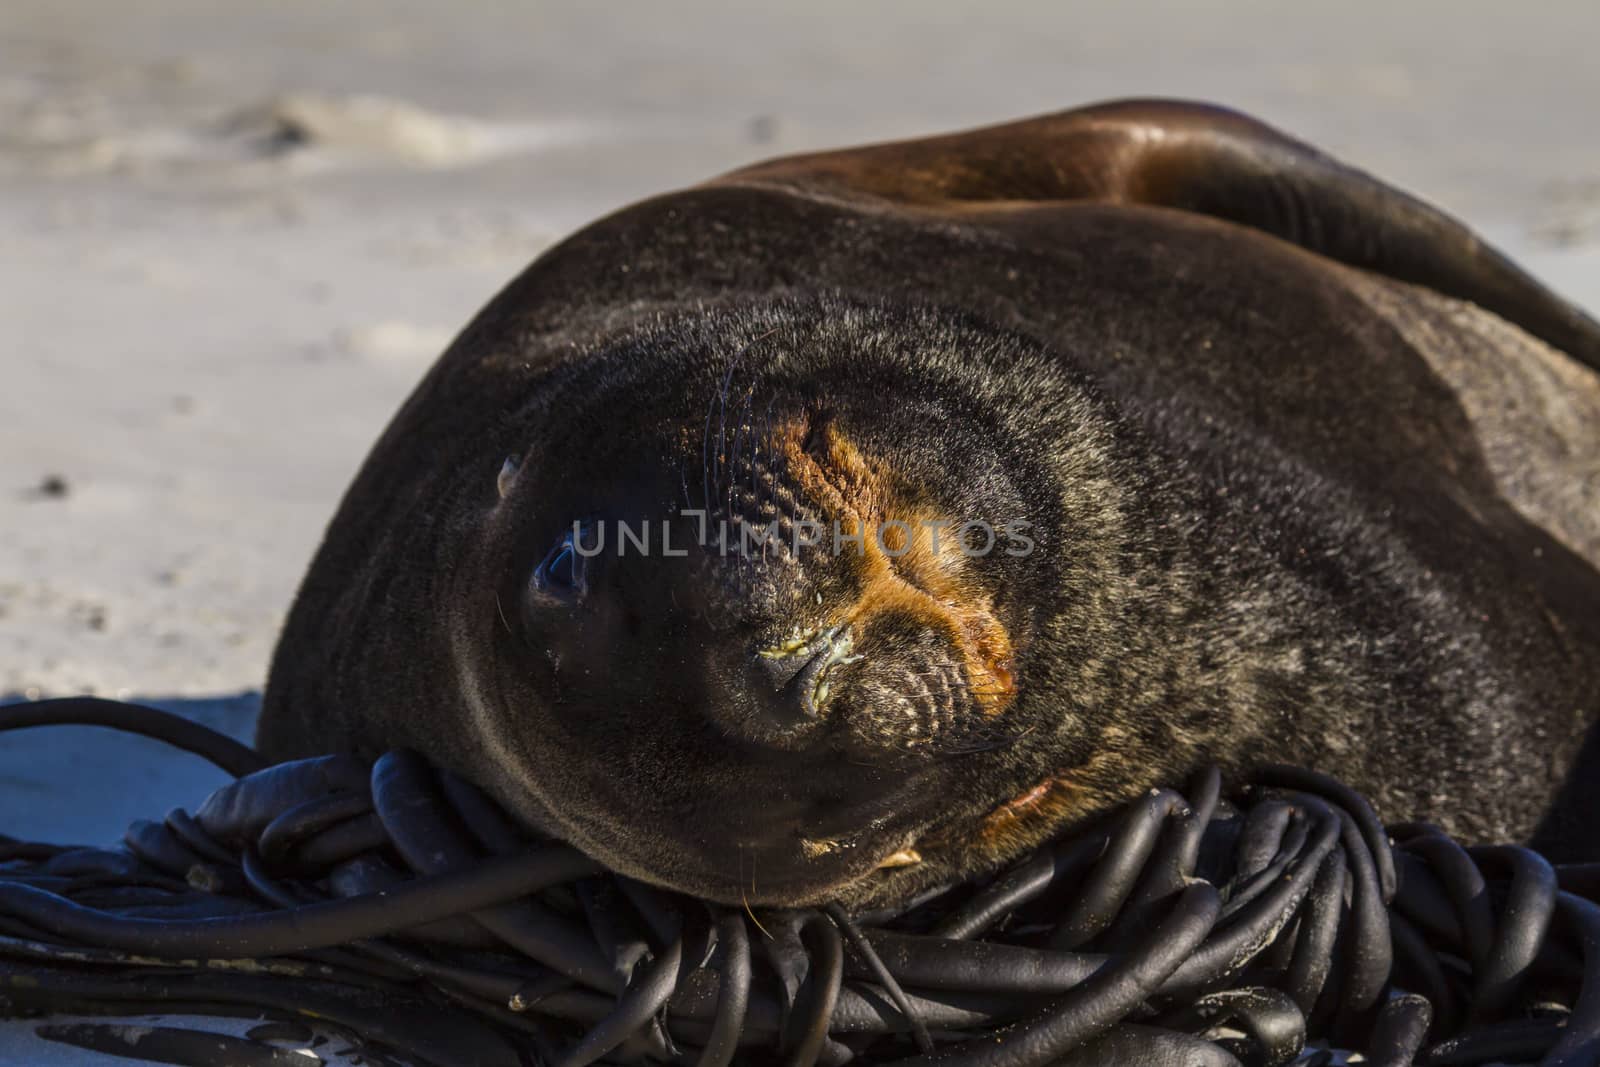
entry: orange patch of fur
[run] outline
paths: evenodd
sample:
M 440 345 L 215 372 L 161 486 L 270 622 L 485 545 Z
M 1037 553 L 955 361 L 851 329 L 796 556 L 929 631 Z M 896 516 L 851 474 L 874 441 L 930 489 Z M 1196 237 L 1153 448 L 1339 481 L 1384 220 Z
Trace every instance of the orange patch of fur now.
M 976 838 L 986 849 L 1007 853 L 1032 846 L 1070 818 L 1085 799 L 1081 788 L 1068 778 L 1050 778 L 991 812 L 978 827 Z
M 842 536 L 861 537 L 860 549 L 851 544 L 843 549 L 856 563 L 861 586 L 859 597 L 833 620 L 833 624 L 859 624 L 880 613 L 896 612 L 917 618 L 932 629 L 944 633 L 961 654 L 974 700 L 987 714 L 1002 711 L 1015 696 L 1014 649 L 1009 635 L 992 611 L 992 599 L 973 577 L 950 528 L 940 536 L 924 524 L 946 520 L 913 503 L 885 472 L 875 468 L 832 423 L 823 426 L 823 462 L 804 449 L 808 427 L 794 422 L 780 432 L 790 471 L 804 489 L 838 525 Z M 882 529 L 882 545 L 872 531 Z

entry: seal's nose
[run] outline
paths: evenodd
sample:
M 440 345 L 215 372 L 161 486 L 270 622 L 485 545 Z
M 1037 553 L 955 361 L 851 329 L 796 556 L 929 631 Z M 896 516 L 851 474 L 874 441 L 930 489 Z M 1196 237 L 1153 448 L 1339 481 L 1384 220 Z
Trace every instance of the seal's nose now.
M 854 643 L 846 627 L 835 626 L 810 635 L 802 635 L 780 646 L 758 650 L 756 661 L 782 706 L 798 713 L 802 721 L 819 719 L 830 695 L 830 671 L 837 665 L 857 661 L 860 657 L 849 654 Z

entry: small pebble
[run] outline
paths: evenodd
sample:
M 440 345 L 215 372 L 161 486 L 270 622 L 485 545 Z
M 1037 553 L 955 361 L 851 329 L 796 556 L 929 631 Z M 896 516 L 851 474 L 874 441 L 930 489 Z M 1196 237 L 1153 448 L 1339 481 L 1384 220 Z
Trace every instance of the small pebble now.
M 33 495 L 44 498 L 59 499 L 64 498 L 70 493 L 70 485 L 62 475 L 52 473 L 44 476 L 33 491 Z

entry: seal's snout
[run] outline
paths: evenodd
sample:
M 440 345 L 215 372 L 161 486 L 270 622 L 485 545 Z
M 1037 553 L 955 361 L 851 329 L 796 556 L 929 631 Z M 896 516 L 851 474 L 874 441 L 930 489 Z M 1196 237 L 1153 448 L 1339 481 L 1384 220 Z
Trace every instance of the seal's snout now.
M 737 658 L 741 665 L 726 675 L 713 668 L 712 678 L 727 678 L 726 682 L 714 683 L 702 712 L 722 731 L 741 742 L 778 750 L 804 749 L 820 739 L 828 722 L 829 671 L 839 660 L 835 642 L 815 637 L 764 648 L 760 642 L 735 644 L 724 651 Z
M 829 694 L 829 675 L 833 667 L 861 659 L 850 654 L 854 644 L 851 632 L 843 626 L 832 626 L 810 637 L 803 636 L 776 648 L 761 649 L 757 654 L 757 662 L 770 680 L 774 691 L 788 696 L 793 704 L 808 718 L 818 718 Z

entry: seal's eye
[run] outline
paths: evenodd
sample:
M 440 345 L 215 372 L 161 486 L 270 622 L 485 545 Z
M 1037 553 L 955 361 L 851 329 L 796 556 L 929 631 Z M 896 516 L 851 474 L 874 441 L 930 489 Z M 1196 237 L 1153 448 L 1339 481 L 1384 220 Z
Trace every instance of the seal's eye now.
M 531 588 L 537 594 L 549 600 L 566 604 L 576 603 L 586 591 L 587 560 L 577 549 L 575 540 L 582 538 L 586 525 L 580 524 L 568 529 L 547 554 L 535 570 L 530 581 Z

